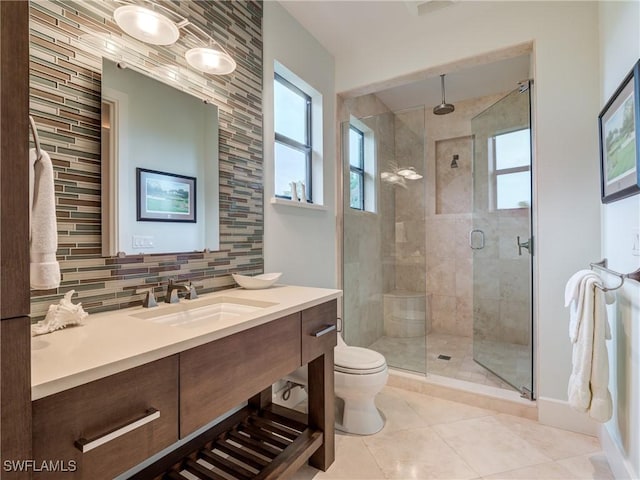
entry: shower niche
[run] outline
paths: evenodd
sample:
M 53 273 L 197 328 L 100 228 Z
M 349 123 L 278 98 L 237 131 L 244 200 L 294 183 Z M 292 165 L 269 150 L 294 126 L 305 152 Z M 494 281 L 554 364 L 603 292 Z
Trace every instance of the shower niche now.
M 472 184 L 472 164 L 473 142 L 471 136 L 456 137 L 435 141 L 435 191 L 436 195 L 435 202 L 436 214 L 459 214 L 471 212 Z

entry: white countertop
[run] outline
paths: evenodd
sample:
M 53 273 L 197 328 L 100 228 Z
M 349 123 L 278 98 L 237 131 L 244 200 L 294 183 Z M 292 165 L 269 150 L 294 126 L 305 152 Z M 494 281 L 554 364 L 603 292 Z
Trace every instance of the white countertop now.
M 180 300 L 180 306 L 162 303 L 151 309 L 138 307 L 88 315 L 82 326 L 69 327 L 49 334 L 32 337 L 31 347 L 32 401 L 153 361 L 271 321 L 295 312 L 338 298 L 343 294 L 340 290 L 294 286 L 276 285 L 265 290 L 247 290 L 239 288 L 203 295 L 195 300 Z M 160 315 L 180 309 L 205 305 L 216 297 L 226 297 L 264 302 L 271 302 L 275 304 L 231 320 L 204 322 L 193 328 L 164 325 L 133 316 Z

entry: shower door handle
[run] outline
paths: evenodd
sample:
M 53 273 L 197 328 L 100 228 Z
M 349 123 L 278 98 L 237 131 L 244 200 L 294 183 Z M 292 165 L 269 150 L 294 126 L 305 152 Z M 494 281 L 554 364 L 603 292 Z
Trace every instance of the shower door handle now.
M 469 232 L 469 245 L 471 249 L 476 250 L 483 249 L 485 245 L 485 236 L 483 231 L 479 229 L 474 229 Z M 480 238 L 480 242 L 479 246 L 475 246 L 474 243 L 474 236 L 478 236 L 478 234 Z
M 518 255 L 522 257 L 522 249 L 526 249 L 531 256 L 532 252 L 532 246 L 533 248 L 532 242 L 532 238 L 531 238 L 525 242 L 520 243 L 520 236 L 517 236 Z

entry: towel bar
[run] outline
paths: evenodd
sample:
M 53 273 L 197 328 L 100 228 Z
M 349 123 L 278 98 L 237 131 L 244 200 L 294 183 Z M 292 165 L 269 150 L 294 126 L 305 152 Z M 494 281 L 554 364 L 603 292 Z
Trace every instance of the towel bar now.
M 41 149 L 36 125 L 34 119 L 30 114 L 29 117 L 29 122 L 31 129 L 34 142 L 34 146 L 37 154 L 36 162 L 40 160 L 41 156 Z
M 597 285 L 596 286 L 605 292 L 612 291 L 616 290 L 622 287 L 626 279 L 635 280 L 636 282 L 640 282 L 640 269 L 630 273 L 624 274 L 615 271 L 607 268 L 608 264 L 608 260 L 606 258 L 598 262 L 590 263 L 590 268 L 597 268 L 620 278 L 620 285 L 613 287 L 601 287 Z

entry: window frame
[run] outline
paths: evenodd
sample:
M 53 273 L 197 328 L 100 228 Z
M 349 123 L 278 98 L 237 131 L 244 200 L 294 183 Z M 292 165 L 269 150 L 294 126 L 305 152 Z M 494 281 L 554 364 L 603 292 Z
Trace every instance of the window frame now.
M 277 72 L 274 72 L 274 82 L 278 82 L 295 93 L 300 96 L 305 100 L 306 108 L 305 117 L 306 121 L 305 136 L 305 144 L 301 143 L 285 135 L 278 133 L 275 129 L 275 122 L 274 125 L 274 136 L 275 143 L 280 143 L 305 154 L 305 185 L 307 198 L 303 201 L 313 203 L 313 195 L 312 154 L 313 150 L 312 139 L 312 97 L 293 83 Z M 278 198 L 292 199 L 292 196 L 280 195 L 276 193 L 275 196 Z M 275 99 L 274 101 L 274 119 L 276 110 Z M 278 160 L 274 157 L 274 162 Z
M 531 205 L 524 207 L 498 208 L 498 177 L 500 176 L 518 173 L 527 172 L 531 175 L 531 128 L 527 126 L 525 127 L 498 133 L 491 136 L 489 148 L 491 153 L 490 158 L 491 158 L 492 186 L 492 199 L 494 210 L 517 210 L 523 208 L 531 208 Z M 496 138 L 500 136 L 512 134 L 524 130 L 529 131 L 529 162 L 525 165 L 500 169 L 497 168 L 497 157 Z
M 358 134 L 360 146 L 360 155 L 358 161 L 358 166 L 353 165 L 351 157 L 349 155 L 349 170 L 350 174 L 349 178 L 351 178 L 351 174 L 354 173 L 359 177 L 360 181 L 359 186 L 360 200 L 358 208 L 353 206 L 351 200 L 351 195 L 349 200 L 349 204 L 352 209 L 361 211 L 365 211 L 365 137 L 365 133 L 351 123 L 349 125 L 349 132 L 354 131 Z

